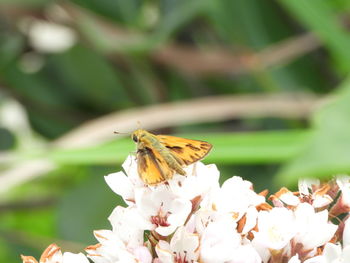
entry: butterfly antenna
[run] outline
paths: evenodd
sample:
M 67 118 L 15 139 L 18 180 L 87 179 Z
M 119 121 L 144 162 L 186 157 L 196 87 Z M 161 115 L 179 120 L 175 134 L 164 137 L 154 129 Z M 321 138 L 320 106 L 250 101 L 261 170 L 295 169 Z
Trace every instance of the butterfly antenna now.
M 124 133 L 116 131 L 112 132 L 115 134 L 130 134 L 128 133 Z

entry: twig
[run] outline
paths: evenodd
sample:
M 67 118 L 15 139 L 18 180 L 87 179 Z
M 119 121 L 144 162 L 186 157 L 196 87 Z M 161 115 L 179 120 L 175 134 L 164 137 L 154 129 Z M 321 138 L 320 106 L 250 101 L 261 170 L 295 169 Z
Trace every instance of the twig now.
M 115 135 L 113 131 L 129 132 L 137 128 L 137 122 L 141 121 L 142 127 L 149 130 L 190 123 L 213 122 L 238 118 L 255 117 L 307 118 L 313 110 L 323 100 L 306 94 L 286 94 L 284 95 L 267 95 L 228 96 L 209 97 L 180 102 L 161 104 L 114 113 L 88 122 L 77 128 L 53 142 L 50 149 L 53 151 L 57 148 L 73 148 L 84 147 L 98 144 L 112 139 Z M 56 166 L 52 161 L 44 159 L 32 160 L 17 165 L 9 170 L 3 171 L 0 177 L 0 195 L 5 192 L 16 186 L 43 175 L 56 168 Z
M 225 47 L 208 47 L 204 49 L 193 46 L 183 46 L 175 43 L 171 44 L 165 44 L 159 48 L 156 44 L 145 49 L 144 52 L 150 52 L 154 62 L 177 68 L 178 70 L 187 74 L 201 75 L 202 74 L 245 74 L 259 70 L 288 63 L 318 48 L 322 45 L 319 39 L 313 33 L 305 33 L 282 41 L 271 45 L 260 51 L 255 51 L 243 53 L 235 53 Z M 65 2 L 55 6 L 62 12 L 64 12 L 64 20 L 61 16 L 54 16 L 50 15 L 51 20 L 55 20 L 58 23 L 65 23 L 78 30 L 83 39 L 88 42 L 94 47 L 112 58 L 123 55 L 124 51 L 130 52 L 130 47 L 140 48 L 139 43 L 145 41 L 150 38 L 145 33 L 132 31 L 122 28 L 98 15 L 81 8 L 77 5 Z M 25 15 L 41 17 L 43 15 L 18 7 L 15 8 L 7 7 L 6 12 L 11 14 L 11 20 L 15 20 Z
M 17 158 L 13 152 L 7 151 L 3 151 L 1 152 L 0 153 L 0 164 L 6 164 L 14 162 L 18 159 Z
M 55 169 L 56 165 L 49 160 L 41 159 L 36 160 L 30 160 L 23 163 L 18 164 L 11 168 L 7 170 L 1 172 L 0 181 L 0 195 L 6 192 L 12 188 L 35 178 L 39 176 Z
M 304 55 L 312 51 L 313 51 L 322 46 L 320 40 L 312 33 L 305 33 L 305 34 L 290 38 L 282 41 L 276 44 L 270 46 L 264 49 L 258 53 L 258 60 L 262 63 L 267 67 L 270 67 L 278 65 L 288 64 L 295 59 Z
M 188 74 L 221 74 L 225 73 L 234 74 L 244 74 L 260 70 L 279 65 L 287 64 L 295 59 L 312 51 L 321 46 L 320 42 L 312 33 L 309 33 L 282 41 L 256 53 L 244 54 L 237 54 L 221 48 L 216 50 L 212 48 L 201 50 L 194 47 L 175 45 L 169 45 L 157 50 L 153 52 L 152 58 L 157 62 L 166 65 L 172 66 Z
M 176 68 L 180 71 L 190 74 L 200 75 L 203 74 L 220 74 L 227 73 L 236 75 L 241 74 L 246 74 L 250 72 L 280 65 L 286 64 L 318 48 L 322 45 L 319 39 L 312 33 L 307 33 L 295 36 L 272 45 L 258 52 L 250 52 L 245 54 L 239 53 L 235 53 L 224 47 L 210 47 L 200 49 L 195 46 L 184 46 L 177 44 L 166 44 L 159 48 L 151 49 L 151 58 L 158 63 Z M 136 44 L 148 38 L 140 33 L 128 31 L 124 28 L 119 28 L 116 24 L 109 22 L 103 18 L 87 12 L 74 5 L 67 3 L 59 6 L 64 9 L 70 17 L 69 23 L 75 27 L 81 34 L 86 36 L 88 41 L 97 48 L 111 56 L 117 55 L 121 55 L 123 47 L 139 46 Z M 86 21 L 87 19 L 91 20 L 89 24 L 94 26 L 94 32 L 99 32 L 100 38 L 95 40 L 88 36 L 79 21 Z M 101 41 L 107 44 L 101 46 Z M 113 42 L 113 46 L 108 45 Z M 104 41 L 100 40 L 101 37 Z
M 151 129 L 180 125 L 191 123 L 213 122 L 237 118 L 258 117 L 304 118 L 308 117 L 316 105 L 320 101 L 314 96 L 303 94 L 286 94 L 284 95 L 257 95 L 235 96 L 222 96 L 208 97 L 179 102 L 167 103 L 127 110 L 122 112 L 113 113 L 92 121 L 87 122 L 71 132 L 65 135 L 53 143 L 54 147 L 65 148 L 73 148 L 89 146 L 104 142 L 114 137 L 113 131 L 131 132 L 137 128 L 137 122 L 141 122 L 142 128 Z

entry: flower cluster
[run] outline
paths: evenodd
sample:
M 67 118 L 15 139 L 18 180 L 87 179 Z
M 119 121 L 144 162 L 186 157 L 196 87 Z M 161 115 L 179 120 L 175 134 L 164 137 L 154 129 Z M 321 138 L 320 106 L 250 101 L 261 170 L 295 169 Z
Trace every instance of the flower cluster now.
M 252 183 L 239 177 L 232 177 L 219 186 L 219 172 L 215 165 L 204 165 L 200 161 L 185 168 L 186 176 L 176 175 L 166 183 L 155 186 L 147 186 L 140 179 L 137 172 L 137 164 L 134 157 L 129 156 L 123 165 L 125 172 L 116 172 L 105 177 L 107 183 L 113 191 L 124 199 L 127 207 L 117 206 L 109 217 L 113 229 L 95 231 L 94 234 L 99 243 L 86 248 L 87 258 L 81 254 L 62 253 L 57 246 L 49 247 L 40 260 L 40 263 L 87 263 L 89 258 L 96 263 L 190 263 L 198 262 L 205 263 L 317 263 L 350 262 L 350 221 L 349 217 L 350 205 L 350 176 L 340 176 L 325 185 L 316 180 L 299 180 L 299 192 L 292 192 L 285 188 L 267 198 L 267 190 L 257 194 L 253 189 Z M 38 263 L 33 257 L 22 257 L 24 263 Z

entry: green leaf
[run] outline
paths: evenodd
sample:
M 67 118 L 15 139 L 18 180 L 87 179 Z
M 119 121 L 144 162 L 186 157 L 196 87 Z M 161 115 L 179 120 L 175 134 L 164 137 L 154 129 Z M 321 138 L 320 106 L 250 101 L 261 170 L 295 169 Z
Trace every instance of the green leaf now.
M 128 1 L 122 0 L 73 0 L 73 2 L 91 10 L 92 11 L 114 20 L 120 22 L 130 25 L 134 24 L 138 21 L 137 17 L 140 12 L 140 8 L 143 2 L 142 0 L 126 0 Z
M 18 34 L 1 33 L 0 48 L 0 71 L 9 64 L 13 62 L 19 56 L 22 51 L 24 45 L 24 41 L 23 37 Z
M 24 106 L 26 106 L 31 123 L 36 130 L 49 137 L 54 137 L 65 132 L 74 126 L 74 122 L 71 118 L 67 118 L 67 116 L 72 117 L 74 114 L 69 110 L 72 110 L 71 104 L 71 100 L 60 88 L 57 84 L 55 79 L 41 71 L 34 74 L 23 73 L 14 60 L 3 68 L 1 74 L 1 80 L 4 84 L 15 96 L 19 97 Z
M 210 7 L 207 11 L 208 15 L 216 29 L 222 38 L 236 45 L 239 43 L 244 44 L 254 49 L 260 49 L 266 46 L 275 40 L 288 36 L 288 29 L 278 15 L 277 9 L 272 1 L 263 2 L 258 0 L 252 0 L 248 1 L 242 0 L 238 0 L 234 1 L 230 0 L 222 0 L 220 1 L 210 1 Z
M 159 43 L 167 40 L 171 37 L 182 27 L 187 23 L 203 12 L 207 6 L 208 0 L 189 0 L 185 1 L 177 1 L 171 3 L 172 10 L 164 13 L 160 20 L 159 25 L 156 29 L 153 37 L 156 43 Z M 164 3 L 164 7 L 170 3 Z
M 51 70 L 54 69 L 57 78 L 63 86 L 62 89 L 66 91 L 71 99 L 74 98 L 82 104 L 104 111 L 109 111 L 122 108 L 131 105 L 126 95 L 124 88 L 119 79 L 118 72 L 101 56 L 95 52 L 83 46 L 78 45 L 63 54 L 59 54 L 51 57 L 49 61 Z
M 349 50 L 350 42 L 350 34 L 341 25 L 341 21 L 338 12 L 336 12 L 332 6 L 331 1 L 317 0 L 310 1 L 300 0 L 280 0 L 280 3 L 286 7 L 297 19 L 317 35 L 330 51 L 338 64 L 339 68 L 342 72 L 347 73 L 350 69 L 350 54 Z
M 206 164 L 210 162 L 221 164 L 236 164 L 277 163 L 285 161 L 296 156 L 302 150 L 305 143 L 310 136 L 310 131 L 276 131 L 272 132 L 257 132 L 245 134 L 237 134 L 233 133 L 223 134 L 210 134 L 206 135 L 200 134 L 192 135 L 178 135 L 187 138 L 193 138 L 207 141 L 213 144 L 213 150 L 205 159 Z M 60 164 L 111 164 L 122 163 L 130 153 L 135 152 L 135 146 L 131 139 L 125 138 L 97 146 L 83 149 L 63 150 L 56 150 L 48 154 L 48 157 Z
M 313 137 L 308 146 L 300 155 L 284 166 L 282 170 L 278 174 L 276 178 L 276 183 L 280 185 L 284 184 L 292 184 L 296 182 L 297 178 L 302 177 L 329 177 L 334 174 L 341 173 L 350 173 L 350 120 L 350 78 L 345 81 L 336 95 L 336 99 L 329 103 L 314 114 L 314 122 L 315 132 Z
M 8 150 L 14 147 L 15 143 L 15 137 L 13 133 L 9 130 L 5 128 L 0 127 L 0 149 L 1 151 L 6 150 Z

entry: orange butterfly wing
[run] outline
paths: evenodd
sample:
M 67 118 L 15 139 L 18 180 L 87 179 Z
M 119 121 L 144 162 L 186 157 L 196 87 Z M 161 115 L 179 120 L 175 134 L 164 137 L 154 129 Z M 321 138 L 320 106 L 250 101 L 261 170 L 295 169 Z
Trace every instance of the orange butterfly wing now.
M 209 153 L 212 148 L 211 144 L 207 142 L 198 140 L 192 140 L 173 136 L 163 135 L 157 135 L 157 137 L 162 144 L 168 149 L 169 149 L 174 158 L 183 166 L 191 164 L 202 159 Z
M 137 154 L 138 166 L 138 171 L 139 175 L 144 182 L 149 185 L 155 185 L 164 181 L 172 177 L 173 173 L 164 159 L 158 152 L 146 147 L 138 150 Z

